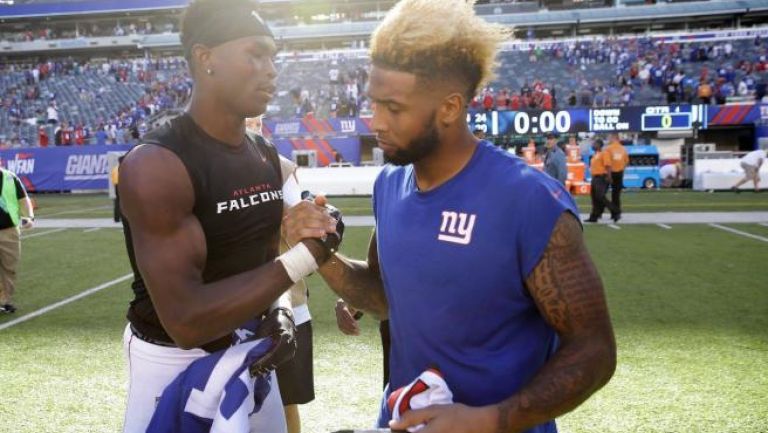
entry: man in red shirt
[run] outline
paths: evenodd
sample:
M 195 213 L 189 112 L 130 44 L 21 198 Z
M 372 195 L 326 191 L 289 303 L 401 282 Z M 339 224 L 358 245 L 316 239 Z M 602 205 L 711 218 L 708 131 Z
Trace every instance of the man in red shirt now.
M 85 137 L 84 130 L 82 124 L 78 124 L 74 131 L 74 141 L 76 145 L 81 146 L 84 144 Z
M 546 88 L 542 94 L 541 101 L 541 108 L 548 111 L 553 109 L 553 102 L 552 97 L 549 92 Z
M 62 123 L 61 132 L 61 145 L 65 146 L 69 146 L 72 145 L 72 137 L 73 133 L 72 128 L 68 125 L 67 121 Z
M 508 89 L 503 89 L 496 98 L 496 108 L 499 110 L 507 110 L 508 108 L 509 94 Z
M 493 94 L 490 90 L 486 90 L 484 94 L 483 101 L 483 107 L 485 111 L 490 111 L 493 109 L 494 103 L 494 99 Z
M 38 136 L 38 143 L 40 147 L 48 147 L 49 143 L 49 137 L 45 129 L 42 125 L 39 129 Z
M 519 110 L 520 108 L 521 103 L 520 96 L 516 94 L 513 94 L 510 100 L 509 109 L 514 110 Z

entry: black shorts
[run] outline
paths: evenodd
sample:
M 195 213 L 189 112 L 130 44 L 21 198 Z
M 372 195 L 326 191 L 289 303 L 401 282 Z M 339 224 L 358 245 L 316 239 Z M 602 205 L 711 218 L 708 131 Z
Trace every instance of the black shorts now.
M 298 326 L 296 335 L 297 341 L 297 350 L 293 359 L 279 366 L 276 371 L 281 395 L 284 406 L 310 403 L 315 397 L 314 390 L 313 367 L 313 354 L 312 331 L 311 320 Z

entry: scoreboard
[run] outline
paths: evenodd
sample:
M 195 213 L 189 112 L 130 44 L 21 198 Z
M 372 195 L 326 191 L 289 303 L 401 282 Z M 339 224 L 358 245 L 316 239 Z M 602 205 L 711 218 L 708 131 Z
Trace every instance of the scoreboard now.
M 473 131 L 476 127 L 491 135 L 527 135 L 545 134 L 551 132 L 562 134 L 581 132 L 591 132 L 602 133 L 689 130 L 698 122 L 698 128 L 707 129 L 707 111 L 709 107 L 704 105 L 669 105 L 667 106 L 641 106 L 594 108 L 577 108 L 555 111 L 506 111 L 474 112 L 468 113 L 467 121 Z

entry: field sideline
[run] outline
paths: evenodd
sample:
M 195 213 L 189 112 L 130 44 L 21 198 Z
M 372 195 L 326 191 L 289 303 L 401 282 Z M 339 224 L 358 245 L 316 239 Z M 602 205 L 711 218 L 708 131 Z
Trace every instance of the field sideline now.
M 622 226 L 620 231 L 603 225 L 585 227 L 585 236 L 605 283 L 619 349 L 619 368 L 610 384 L 579 409 L 559 420 L 560 432 L 724 432 L 747 433 L 768 431 L 768 374 L 768 274 L 764 273 L 768 244 L 756 238 L 768 238 L 768 227 L 758 224 L 724 224 L 728 228 L 752 235 L 754 239 L 706 225 L 673 225 L 668 229 L 652 225 Z M 116 432 L 120 430 L 126 385 L 121 339 L 125 310 L 130 297 L 129 282 L 121 282 L 23 323 L 0 330 L 1 430 L 23 433 L 58 432 Z M 315 332 L 315 365 L 317 400 L 301 409 L 306 433 L 325 433 L 341 428 L 370 426 L 376 414 L 380 387 L 381 359 L 376 324 L 366 317 L 361 337 L 346 337 L 337 331 L 333 314 L 334 297 L 317 277 L 311 277 L 311 307 Z M 116 229 L 87 230 L 77 229 L 57 230 L 41 229 L 26 233 L 16 299 L 20 311 L 15 316 L 0 315 L 0 327 L 12 320 L 125 275 L 129 272 L 121 233 Z M 38 195 L 39 216 L 99 207 L 86 212 L 110 216 L 109 201 L 103 196 L 63 197 Z M 692 194 L 669 202 L 696 203 L 703 196 L 745 210 L 768 210 L 768 194 Z M 352 256 L 363 257 L 370 228 L 350 228 L 342 250 Z M 641 197 L 646 203 L 669 199 L 663 193 L 658 197 Z M 353 199 L 341 208 L 360 206 L 364 199 Z M 66 213 L 62 217 L 77 217 L 77 213 Z
M 685 190 L 627 190 L 622 196 L 622 205 L 626 213 L 641 212 L 689 212 L 706 211 L 729 212 L 763 211 L 768 210 L 768 192 L 759 193 L 745 192 L 738 194 L 727 192 L 708 193 Z M 38 194 L 34 196 L 38 206 L 37 215 L 43 218 L 112 218 L 112 201 L 104 194 Z M 371 215 L 370 197 L 331 197 L 331 201 L 347 215 Z M 577 196 L 576 200 L 582 213 L 588 213 L 590 209 L 590 200 L 588 196 Z

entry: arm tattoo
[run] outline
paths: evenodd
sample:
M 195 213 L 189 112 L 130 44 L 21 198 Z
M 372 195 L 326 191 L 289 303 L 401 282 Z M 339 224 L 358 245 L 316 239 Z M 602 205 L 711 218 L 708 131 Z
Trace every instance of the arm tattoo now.
M 526 286 L 543 317 L 559 335 L 561 343 L 556 353 L 524 388 L 498 405 L 498 433 L 504 433 L 523 430 L 548 421 L 575 408 L 606 383 L 610 378 L 615 368 L 615 344 L 601 281 L 583 241 L 580 225 L 573 215 L 565 213 L 559 219 L 552 233 L 547 247 L 540 261 L 526 281 Z
M 600 278 L 589 256 L 582 238 L 581 227 L 574 217 L 569 214 L 563 214 L 552 233 L 548 246 L 539 263 L 526 281 L 526 285 L 542 314 L 552 327 L 560 333 L 574 332 L 574 327 L 592 326 L 592 319 L 607 318 L 607 311 Z
M 388 304 L 384 293 L 383 284 L 377 268 L 363 261 L 352 260 L 338 254 L 328 262 L 337 262 L 329 264 L 330 268 L 322 271 L 322 275 L 331 288 L 348 303 L 357 309 L 370 312 L 381 318 L 386 318 L 388 308 Z

